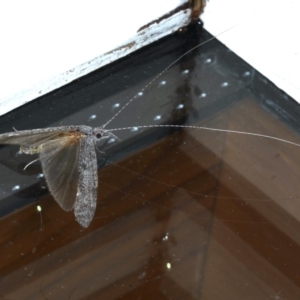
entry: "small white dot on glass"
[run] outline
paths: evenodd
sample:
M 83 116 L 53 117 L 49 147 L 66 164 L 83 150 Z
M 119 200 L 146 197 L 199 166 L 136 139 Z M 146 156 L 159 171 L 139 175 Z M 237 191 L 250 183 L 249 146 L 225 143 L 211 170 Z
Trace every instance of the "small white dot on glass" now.
M 199 96 L 199 98 L 204 98 L 208 95 L 205 93 L 201 93 Z
M 93 116 L 92 114 L 89 118 L 90 121 L 96 119 L 97 117 L 95 114 Z
M 250 76 L 250 72 L 249 71 L 245 71 L 247 72 L 244 72 L 243 76 L 245 77 Z
M 163 237 L 163 241 L 167 241 L 168 239 L 168 233 Z
M 138 131 L 139 128 L 138 127 L 134 127 L 130 130 L 133 132 Z
M 157 121 L 161 119 L 161 117 L 162 116 L 158 115 L 154 117 L 154 121 Z
M 221 85 L 221 87 L 227 87 L 229 85 L 228 82 L 223 82 Z
M 212 59 L 211 58 L 207 58 L 205 61 L 205 63 L 211 63 Z
M 108 144 L 114 143 L 116 139 L 115 138 L 111 138 L 108 140 Z
M 20 189 L 20 187 L 21 186 L 17 185 L 13 187 L 12 190 L 12 191 L 16 191 Z
M 159 84 L 159 86 L 163 86 L 166 85 L 166 81 L 161 81 Z
M 143 96 L 143 92 L 140 92 L 136 95 L 140 97 L 141 96 Z
M 187 69 L 183 71 L 182 70 L 182 75 L 185 75 L 189 73 L 189 70 Z
M 184 106 L 183 104 L 179 104 L 177 107 L 177 109 L 181 109 L 185 107 Z
M 45 177 L 44 176 L 44 174 L 43 173 L 39 173 L 36 177 L 38 179 Z
M 120 107 L 120 103 L 117 103 L 113 105 L 113 109 L 116 108 Z

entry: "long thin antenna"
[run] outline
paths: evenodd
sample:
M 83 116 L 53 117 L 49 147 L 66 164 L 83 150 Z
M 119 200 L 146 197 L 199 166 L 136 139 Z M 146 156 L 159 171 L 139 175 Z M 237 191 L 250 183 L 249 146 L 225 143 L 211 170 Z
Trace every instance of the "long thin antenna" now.
M 29 166 L 35 162 L 41 159 L 39 158 L 37 159 L 36 159 L 32 161 L 25 166 L 23 170 L 26 170 L 28 166 Z
M 215 197 L 214 193 L 213 195 L 204 194 L 189 190 L 185 188 L 179 187 L 174 184 L 170 184 L 145 175 L 127 168 L 117 163 L 107 160 L 107 162 L 117 167 L 139 176 L 139 178 L 146 179 L 159 184 L 162 185 L 175 189 L 175 188 L 181 190 L 186 191 L 190 194 L 207 198 L 213 198 Z M 243 197 L 243 200 L 250 201 L 270 202 L 271 201 L 276 200 L 275 198 L 269 199 L 271 198 L 253 198 Z M 241 198 L 239 197 L 218 196 L 218 199 L 227 200 L 238 200 Z M 299 200 L 299 197 L 290 197 L 284 198 L 280 197 L 276 199 L 279 200 Z
M 145 89 L 149 87 L 155 81 L 160 77 L 175 64 L 180 60 L 191 52 L 198 48 L 222 35 L 233 28 L 247 21 L 249 19 L 248 18 L 230 27 L 209 39 L 192 48 L 179 57 L 175 60 L 161 72 L 156 76 L 145 86 L 121 108 L 116 114 L 103 125 L 100 127 L 103 128 L 103 129 L 119 115 L 130 103 L 138 97 L 140 93 L 143 93 Z
M 249 132 L 233 130 L 214 128 L 201 126 L 183 125 L 141 125 L 143 126 L 122 127 L 123 128 L 109 129 L 105 131 L 108 132 L 120 130 L 128 130 L 134 128 L 185 128 L 196 129 L 214 131 L 219 132 L 223 132 L 237 134 L 248 135 L 253 136 L 270 139 L 275 140 L 289 144 L 299 147 L 300 147 L 300 144 L 295 143 L 291 141 L 276 137 L 263 134 Z

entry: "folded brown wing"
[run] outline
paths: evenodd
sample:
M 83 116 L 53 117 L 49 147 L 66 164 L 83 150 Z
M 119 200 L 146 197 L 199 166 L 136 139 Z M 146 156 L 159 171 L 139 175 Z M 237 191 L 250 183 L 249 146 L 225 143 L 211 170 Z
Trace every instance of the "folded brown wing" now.
M 43 143 L 41 147 L 40 158 L 44 174 L 50 191 L 54 198 L 64 210 L 69 211 L 73 209 L 78 189 L 78 180 L 79 176 L 78 169 L 79 152 L 80 146 L 80 140 L 71 136 L 67 136 L 55 140 L 51 140 Z
M 2 134 L 0 134 L 0 144 L 14 144 L 32 146 L 38 146 L 42 144 L 51 139 L 55 139 L 55 137 L 58 137 L 64 130 L 63 126 L 62 128 L 61 126 L 61 130 L 53 130 L 49 131 L 49 129 L 42 129 L 30 130 L 18 131 Z

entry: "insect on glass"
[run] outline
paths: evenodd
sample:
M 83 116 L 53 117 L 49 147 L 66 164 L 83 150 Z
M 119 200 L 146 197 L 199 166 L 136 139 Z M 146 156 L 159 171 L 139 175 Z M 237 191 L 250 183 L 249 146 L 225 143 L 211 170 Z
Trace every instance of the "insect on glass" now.
M 88 227 L 94 215 L 96 209 L 98 180 L 97 169 L 96 142 L 102 138 L 115 137 L 112 133 L 108 132 L 102 128 L 94 128 L 86 126 L 63 126 L 41 129 L 17 131 L 0 135 L 0 143 L 5 144 L 15 144 L 20 145 L 20 152 L 26 154 L 39 154 L 40 159 L 44 175 L 49 189 L 54 198 L 65 211 L 71 211 L 74 207 L 74 213 L 77 221 L 84 227 Z

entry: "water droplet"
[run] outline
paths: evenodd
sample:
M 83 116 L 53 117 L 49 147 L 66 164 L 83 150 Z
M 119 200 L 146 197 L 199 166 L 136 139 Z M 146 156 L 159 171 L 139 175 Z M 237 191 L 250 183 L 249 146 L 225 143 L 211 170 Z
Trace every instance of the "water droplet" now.
M 117 104 L 114 104 L 112 108 L 115 109 L 119 107 L 120 107 L 120 103 L 115 103 Z
M 36 177 L 38 179 L 45 177 L 44 176 L 44 174 L 43 173 L 39 173 Z
M 138 131 L 140 129 L 138 127 L 134 127 L 130 130 L 133 132 Z
M 199 98 L 204 98 L 208 95 L 205 93 L 201 93 L 199 96 Z
M 228 82 L 223 82 L 221 85 L 221 87 L 227 87 L 229 85 Z
M 155 116 L 153 120 L 156 121 L 160 120 L 162 118 L 160 117 L 162 116 L 159 115 Z
M 176 109 L 180 109 L 184 108 L 184 104 L 179 104 Z
M 166 81 L 161 81 L 159 84 L 159 86 L 163 86 L 166 85 Z
M 20 185 L 15 185 L 12 189 L 12 191 L 16 191 L 20 189 Z
M 116 140 L 115 138 L 111 138 L 108 140 L 108 144 L 114 143 Z
M 91 115 L 88 120 L 90 121 L 96 119 L 97 117 L 97 115 L 93 114 L 95 115 Z
M 251 72 L 250 74 L 250 71 L 247 71 L 243 73 L 243 76 L 246 77 L 250 76 Z
M 168 233 L 166 233 L 166 234 L 163 238 L 162 240 L 165 241 L 169 240 L 168 239 Z
M 189 72 L 189 70 L 187 69 L 183 71 L 182 70 L 182 75 L 187 75 Z
M 143 96 L 143 92 L 138 92 L 137 95 L 139 97 Z
M 205 61 L 206 64 L 207 62 L 207 64 L 212 62 L 212 59 L 211 58 L 207 58 Z

